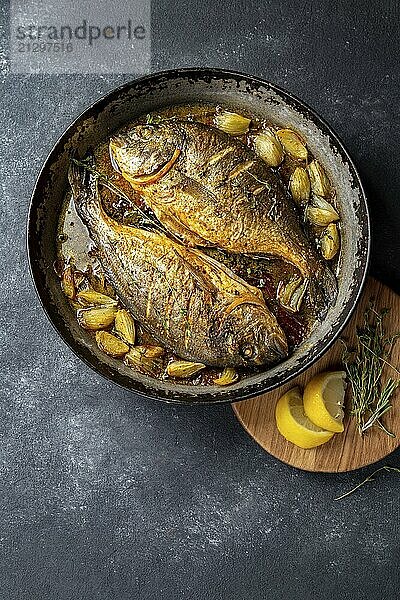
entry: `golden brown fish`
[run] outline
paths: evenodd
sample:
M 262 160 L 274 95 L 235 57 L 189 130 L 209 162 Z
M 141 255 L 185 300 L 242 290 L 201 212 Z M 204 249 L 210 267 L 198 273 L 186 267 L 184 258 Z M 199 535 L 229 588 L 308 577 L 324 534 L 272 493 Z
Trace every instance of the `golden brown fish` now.
M 189 249 L 157 232 L 120 225 L 108 216 L 103 210 L 96 181 L 72 163 L 70 168 L 69 177 L 78 214 L 88 229 L 91 238 L 97 247 L 99 258 L 106 275 L 123 303 L 137 320 L 163 345 L 183 358 L 211 365 L 222 366 L 259 365 L 277 362 L 285 356 L 288 350 L 285 335 L 273 315 L 265 305 L 261 292 L 233 274 L 230 270 L 195 249 Z
M 182 238 L 186 244 L 194 246 L 216 246 L 231 252 L 260 255 L 267 255 L 284 259 L 297 267 L 309 286 L 309 297 L 322 308 L 329 307 L 336 294 L 337 286 L 335 277 L 303 233 L 296 208 L 281 180 L 265 162 L 240 141 L 217 129 L 200 123 L 170 120 L 155 124 L 129 126 L 110 139 L 110 155 L 113 164 L 140 194 L 159 219 L 168 229 Z

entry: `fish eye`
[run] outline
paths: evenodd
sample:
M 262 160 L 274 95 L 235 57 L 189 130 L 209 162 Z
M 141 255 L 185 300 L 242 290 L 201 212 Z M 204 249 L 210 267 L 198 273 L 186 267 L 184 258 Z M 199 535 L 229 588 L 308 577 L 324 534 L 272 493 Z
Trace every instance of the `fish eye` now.
M 241 348 L 239 353 L 244 359 L 248 360 L 253 359 L 257 356 L 258 352 L 256 347 L 249 345 L 247 345 L 242 348 Z

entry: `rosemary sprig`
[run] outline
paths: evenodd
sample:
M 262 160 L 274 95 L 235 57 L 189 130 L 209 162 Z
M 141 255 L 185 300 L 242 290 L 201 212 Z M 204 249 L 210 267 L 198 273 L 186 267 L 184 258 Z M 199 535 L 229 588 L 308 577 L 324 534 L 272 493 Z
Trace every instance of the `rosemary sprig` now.
M 157 115 L 151 114 L 150 113 L 146 115 L 146 124 L 149 125 L 158 124 L 162 121 L 162 117 L 159 115 Z
M 77 165 L 84 168 L 89 172 L 93 174 L 102 184 L 119 197 L 125 199 L 129 204 L 133 204 L 131 198 L 111 181 L 109 177 L 105 174 L 101 172 L 96 169 L 90 164 L 89 159 L 83 160 L 79 160 L 75 158 L 70 159 Z M 141 213 L 141 215 L 147 218 L 147 216 L 140 208 L 135 206 L 136 210 Z
M 336 501 L 340 500 L 350 495 L 367 483 L 374 480 L 375 475 L 380 472 L 385 471 L 391 471 L 395 472 L 400 473 L 400 469 L 398 468 L 385 465 L 377 469 L 361 482 L 353 488 L 347 492 L 333 499 Z
M 102 185 L 107 188 L 121 198 L 125 200 L 129 203 L 131 209 L 129 214 L 135 214 L 142 219 L 142 225 L 150 225 L 160 231 L 178 241 L 179 239 L 166 229 L 161 222 L 146 213 L 136 204 L 132 200 L 126 193 L 113 183 L 107 175 L 99 171 L 95 168 L 86 160 L 79 160 L 75 158 L 70 159 L 77 165 L 84 168 L 89 172 L 93 174 Z
M 355 418 L 359 432 L 362 435 L 374 425 L 379 426 L 388 436 L 394 437 L 393 433 L 387 430 L 382 421 L 383 416 L 392 408 L 391 402 L 394 392 L 400 383 L 399 379 L 395 380 L 390 377 L 382 384 L 382 376 L 385 365 L 390 366 L 395 372 L 400 373 L 389 361 L 394 344 L 400 335 L 400 332 L 389 336 L 385 334 L 384 321 L 389 309 L 376 310 L 372 299 L 369 304 L 365 312 L 363 325 L 357 328 L 357 346 L 355 350 L 349 350 L 345 343 L 345 350 L 343 354 L 343 361 L 352 391 L 351 408 L 351 415 Z
M 262 180 L 252 173 L 253 172 L 248 171 L 248 174 L 254 178 L 257 182 L 265 186 L 268 191 L 269 191 L 272 189 L 270 184 L 269 183 L 269 182 Z

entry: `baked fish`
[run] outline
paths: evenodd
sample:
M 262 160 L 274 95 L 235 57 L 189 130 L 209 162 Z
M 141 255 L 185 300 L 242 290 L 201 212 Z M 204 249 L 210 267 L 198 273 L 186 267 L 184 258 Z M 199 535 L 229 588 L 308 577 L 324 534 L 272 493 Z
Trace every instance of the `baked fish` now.
M 323 310 L 333 303 L 337 290 L 336 278 L 302 231 L 297 210 L 282 181 L 267 164 L 239 140 L 213 127 L 196 122 L 169 120 L 155 124 L 141 124 L 127 127 L 110 139 L 110 156 L 114 167 L 131 183 L 164 226 L 191 246 L 216 246 L 230 252 L 257 255 L 266 255 L 283 259 L 298 268 L 306 283 L 311 301 Z
M 277 362 L 287 355 L 288 349 L 285 335 L 273 315 L 268 309 L 260 291 L 245 282 L 228 269 L 196 249 L 187 248 L 158 232 L 122 225 L 110 218 L 102 207 L 98 186 L 94 177 L 76 165 L 71 163 L 69 178 L 77 211 L 97 249 L 99 259 L 107 277 L 125 306 L 140 323 L 164 346 L 184 359 L 217 366 L 243 366 L 268 364 Z

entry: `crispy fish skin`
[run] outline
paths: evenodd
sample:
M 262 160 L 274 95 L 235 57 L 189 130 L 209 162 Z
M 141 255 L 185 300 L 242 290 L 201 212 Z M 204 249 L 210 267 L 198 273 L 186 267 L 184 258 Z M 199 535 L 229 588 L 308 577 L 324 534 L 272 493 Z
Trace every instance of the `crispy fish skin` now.
M 91 238 L 97 247 L 100 261 L 105 272 L 121 300 L 137 320 L 163 345 L 183 358 L 217 366 L 239 366 L 267 364 L 277 362 L 287 354 L 288 349 L 285 335 L 272 314 L 265 305 L 261 292 L 237 277 L 229 270 L 196 249 L 189 249 L 159 233 L 121 225 L 110 218 L 103 210 L 96 182 L 75 165 L 71 164 L 69 176 L 77 212 L 88 229 Z
M 217 129 L 200 123 L 175 120 L 153 125 L 137 125 L 128 127 L 110 139 L 110 154 L 113 164 L 140 194 L 162 223 L 175 234 L 179 234 L 186 244 L 196 246 L 216 246 L 235 253 L 267 255 L 284 259 L 296 266 L 310 285 L 310 295 L 325 306 L 330 305 L 336 294 L 336 279 L 306 238 L 301 228 L 298 213 L 281 180 L 265 162 L 240 141 Z

